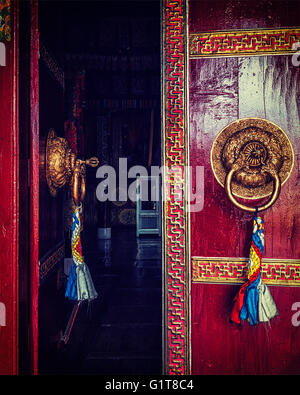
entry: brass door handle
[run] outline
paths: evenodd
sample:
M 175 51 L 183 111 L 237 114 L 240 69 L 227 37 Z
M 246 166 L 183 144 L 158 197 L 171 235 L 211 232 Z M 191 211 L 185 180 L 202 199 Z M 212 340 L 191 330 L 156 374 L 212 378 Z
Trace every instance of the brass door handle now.
M 71 182 L 72 197 L 76 206 L 79 206 L 80 202 L 83 202 L 85 197 L 85 183 L 86 185 L 84 170 L 85 172 L 84 165 L 81 165 L 80 161 L 78 160 L 77 159 L 74 169 L 73 174 L 73 178 Z
M 260 206 L 256 207 L 251 207 L 241 203 L 233 196 L 232 191 L 231 183 L 234 175 L 239 168 L 233 165 L 226 177 L 225 184 L 225 189 L 228 196 L 231 202 L 237 207 L 242 210 L 250 212 L 262 211 L 267 209 L 271 207 L 275 202 L 279 196 L 281 188 L 281 182 L 277 172 L 273 170 L 269 169 L 265 169 L 265 172 L 272 178 L 273 182 L 273 189 L 272 194 L 268 201 Z
M 281 187 L 288 179 L 292 171 L 294 163 L 294 154 L 292 146 L 288 137 L 280 127 L 270 121 L 259 118 L 247 118 L 240 119 L 226 126 L 217 136 L 213 143 L 211 153 L 211 165 L 216 179 L 224 188 L 231 202 L 240 209 L 250 212 L 261 211 L 270 208 L 276 201 L 280 195 Z M 252 207 L 247 204 L 239 202 L 236 198 L 240 198 L 248 200 L 256 200 L 267 197 L 270 198 L 258 207 Z
M 49 189 L 52 196 L 56 196 L 58 190 L 66 185 L 71 186 L 71 192 L 74 202 L 78 207 L 83 200 L 84 200 L 86 191 L 86 165 L 93 167 L 98 166 L 99 160 L 95 157 L 85 160 L 78 159 L 75 154 L 69 146 L 67 140 L 61 137 L 57 137 L 54 130 L 52 128 L 48 134 L 46 148 L 46 177 Z

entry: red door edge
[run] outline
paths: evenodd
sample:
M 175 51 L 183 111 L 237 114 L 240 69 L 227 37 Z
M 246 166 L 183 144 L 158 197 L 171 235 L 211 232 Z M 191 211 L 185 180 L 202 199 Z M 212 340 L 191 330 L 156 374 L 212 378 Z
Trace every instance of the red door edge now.
M 39 39 L 38 16 L 38 0 L 31 0 L 31 18 L 30 55 L 30 143 L 30 212 L 30 321 L 29 336 L 31 360 L 30 373 L 36 375 L 38 372 L 38 301 L 39 279 Z
M 19 241 L 19 1 L 12 2 L 12 10 L 11 14 L 12 20 L 12 102 L 12 134 L 11 132 L 12 144 L 11 166 L 13 179 L 12 186 L 12 223 L 12 241 L 11 245 L 12 249 L 12 282 L 13 308 L 12 333 L 12 374 L 16 376 L 19 372 L 19 337 L 18 333 L 19 323 Z

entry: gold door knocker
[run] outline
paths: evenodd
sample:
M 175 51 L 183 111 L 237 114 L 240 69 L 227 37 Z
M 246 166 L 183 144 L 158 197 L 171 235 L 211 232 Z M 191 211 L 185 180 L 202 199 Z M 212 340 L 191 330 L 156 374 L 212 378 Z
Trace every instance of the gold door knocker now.
M 57 137 L 54 130 L 52 128 L 48 134 L 46 148 L 46 177 L 49 189 L 52 196 L 56 196 L 58 190 L 68 184 L 70 185 L 72 197 L 76 206 L 79 206 L 85 197 L 86 187 L 86 180 L 85 176 L 86 172 L 86 165 L 93 167 L 98 166 L 99 161 L 95 156 L 85 161 L 77 158 L 75 154 L 69 146 L 67 140 L 61 137 Z
M 279 196 L 281 187 L 288 179 L 292 171 L 294 163 L 294 154 L 292 146 L 288 137 L 284 131 L 278 126 L 272 122 L 261 118 L 245 118 L 233 122 L 228 125 L 218 134 L 213 143 L 211 151 L 211 165 L 215 176 L 220 185 L 224 187 L 227 194 L 232 203 L 237 207 L 248 212 L 262 211 L 272 206 Z M 257 200 L 268 197 L 268 200 L 257 207 L 252 207 L 238 201 L 237 198 L 249 200 Z

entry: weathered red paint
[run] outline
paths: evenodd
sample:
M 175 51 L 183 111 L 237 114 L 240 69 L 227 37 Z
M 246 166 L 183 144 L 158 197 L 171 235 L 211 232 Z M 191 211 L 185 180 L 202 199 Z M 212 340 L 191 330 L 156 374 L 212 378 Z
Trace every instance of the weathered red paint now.
M 299 289 L 290 287 L 269 287 L 280 314 L 268 324 L 261 324 L 256 327 L 250 327 L 247 323 L 241 327 L 229 322 L 232 302 L 238 287 L 234 285 L 207 284 L 203 285 L 194 284 L 192 290 L 192 374 L 257 374 L 261 375 L 270 374 L 299 374 L 300 368 L 300 342 L 299 327 L 293 326 L 291 320 L 294 313 L 291 309 L 293 303 L 299 299 Z
M 189 0 L 189 33 L 198 32 L 225 31 L 238 29 L 267 28 L 295 26 L 299 26 L 299 5 L 297 1 L 276 1 L 254 0 L 245 0 L 238 2 L 227 0 Z
M 30 302 L 31 306 L 30 311 L 30 321 L 31 327 L 29 331 L 31 354 L 31 372 L 36 375 L 38 371 L 38 301 L 39 279 L 39 41 L 38 18 L 38 0 L 31 0 L 31 29 L 30 52 L 30 105 L 31 109 L 30 118 L 30 139 L 31 143 L 30 152 L 30 176 L 31 180 L 30 185 L 30 274 Z
M 0 106 L 1 110 L 0 123 L 0 188 L 1 192 L 0 213 L 0 271 L 1 275 L 0 280 L 0 302 L 5 305 L 6 315 L 6 326 L 0 326 L 0 374 L 18 374 L 18 244 L 19 240 L 18 223 L 18 209 L 19 205 L 18 192 L 18 170 L 19 166 L 18 145 L 19 132 L 18 117 L 18 2 L 13 2 L 11 17 L 12 29 L 12 36 L 10 42 L 5 43 L 6 51 L 6 66 L 0 68 Z

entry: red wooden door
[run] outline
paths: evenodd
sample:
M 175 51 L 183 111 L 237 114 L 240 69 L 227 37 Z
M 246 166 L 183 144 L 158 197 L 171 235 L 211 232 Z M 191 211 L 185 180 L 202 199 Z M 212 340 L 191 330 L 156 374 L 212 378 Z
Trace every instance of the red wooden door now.
M 38 140 L 38 73 L 37 68 L 39 52 L 38 46 L 37 1 L 18 3 L 20 2 L 7 0 L 0 5 L 1 22 L 0 37 L 1 44 L 0 93 L 1 110 L 0 125 L 1 142 L 0 167 L 0 179 L 2 195 L 1 204 L 1 254 L 0 303 L 1 308 L 0 329 L 0 374 L 37 373 L 37 347 L 38 343 L 37 320 L 39 266 L 38 257 L 38 181 L 39 163 Z
M 45 180 L 44 153 L 44 143 L 48 128 L 54 125 L 46 124 L 52 114 L 47 110 L 48 104 L 44 102 L 40 103 L 40 81 L 45 83 L 45 65 L 41 66 L 39 46 L 38 1 L 22 2 L 8 0 L 0 4 L 1 27 L 0 32 L 0 94 L 1 113 L 0 120 L 0 183 L 2 195 L 0 214 L 1 267 L 0 290 L 0 374 L 38 373 L 38 351 L 41 335 L 45 334 L 45 326 L 40 325 L 44 331 L 39 334 L 39 309 L 44 308 L 40 280 L 46 281 L 46 275 L 57 263 L 61 263 L 63 255 L 62 199 L 49 203 L 50 198 Z M 64 98 L 60 87 L 58 95 L 61 103 Z M 46 218 L 52 218 L 52 225 L 45 224 Z M 57 98 L 49 95 L 50 101 L 57 103 Z M 63 112 L 60 107 L 58 113 L 62 120 Z M 40 123 L 40 110 L 45 123 Z M 56 287 L 48 297 L 53 298 Z M 63 120 L 59 124 L 63 129 Z M 44 68 L 41 75 L 40 66 Z
M 273 55 L 262 53 L 251 56 L 228 51 L 228 55 L 224 56 L 225 47 L 215 42 L 219 50 L 211 57 L 190 55 L 189 68 L 189 114 L 190 166 L 204 166 L 204 206 L 200 212 L 191 213 L 191 263 L 192 267 L 191 310 L 191 346 L 193 374 L 284 374 L 300 372 L 300 329 L 294 315 L 300 300 L 299 276 L 300 238 L 300 209 L 299 160 L 300 138 L 298 103 L 300 77 L 299 68 L 293 64 L 291 55 Z M 210 152 L 212 144 L 218 132 L 231 122 L 245 117 L 258 117 L 270 120 L 280 126 L 289 136 L 295 152 L 295 165 L 289 180 L 283 187 L 280 197 L 273 207 L 262 214 L 265 224 L 265 246 L 264 257 L 268 259 L 270 289 L 280 315 L 271 320 L 270 325 L 260 324 L 251 327 L 247 322 L 240 326 L 230 322 L 230 314 L 233 304 L 233 299 L 244 279 L 239 274 L 241 267 L 246 266 L 246 259 L 242 262 L 238 258 L 247 258 L 249 254 L 253 216 L 234 207 L 230 202 L 224 190 L 217 182 L 211 169 Z M 214 32 L 220 30 L 268 28 L 275 26 L 295 26 L 293 3 L 286 7 L 267 9 L 249 1 L 236 5 L 230 2 L 198 2 L 190 1 L 189 14 L 189 33 Z M 252 33 L 239 31 L 240 40 L 249 40 Z
M 18 279 L 19 299 L 19 365 L 19 374 L 37 373 L 37 365 L 38 333 L 37 327 L 38 317 L 38 302 L 39 268 L 38 254 L 39 242 L 38 234 L 39 220 L 38 211 L 39 201 L 38 197 L 39 179 L 39 97 L 38 80 L 39 82 L 38 68 L 39 45 L 37 1 L 19 3 L 18 8 L 19 22 L 18 26 L 19 34 L 19 49 L 18 54 L 19 72 L 18 76 L 19 82 L 19 123 L 21 132 L 18 139 L 19 153 L 19 171 L 18 178 L 20 203 L 19 208 L 19 231 L 21 236 L 19 242 L 19 275 Z
M 0 186 L 1 192 L 0 215 L 0 241 L 1 245 L 0 254 L 0 374 L 16 374 L 18 370 L 18 271 L 18 244 L 19 240 L 18 223 L 18 210 L 19 206 L 18 191 L 18 170 L 19 160 L 18 155 L 19 151 L 18 140 L 19 135 L 18 126 L 18 60 L 17 56 L 18 44 L 18 31 L 17 27 L 18 17 L 17 9 L 9 0 L 0 4 L 1 25 L 0 34 L 1 47 L 0 72 L 0 104 L 1 108 L 0 123 Z

